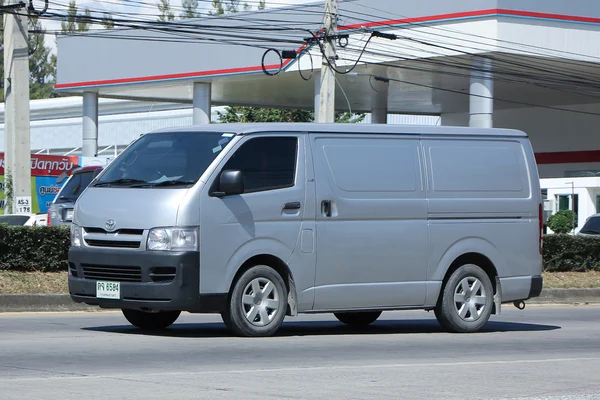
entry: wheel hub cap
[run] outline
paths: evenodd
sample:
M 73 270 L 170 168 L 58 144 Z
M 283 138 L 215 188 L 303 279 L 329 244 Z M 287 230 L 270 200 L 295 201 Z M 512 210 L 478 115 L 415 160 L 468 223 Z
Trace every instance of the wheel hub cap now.
M 266 278 L 256 278 L 249 283 L 244 290 L 242 302 L 242 310 L 247 320 L 252 324 L 256 326 L 266 326 L 273 320 L 279 311 L 280 299 L 279 293 L 273 282 Z
M 481 281 L 473 276 L 462 279 L 456 286 L 454 292 L 454 300 L 455 310 L 461 319 L 470 322 L 477 321 L 483 314 L 487 305 L 487 293 Z

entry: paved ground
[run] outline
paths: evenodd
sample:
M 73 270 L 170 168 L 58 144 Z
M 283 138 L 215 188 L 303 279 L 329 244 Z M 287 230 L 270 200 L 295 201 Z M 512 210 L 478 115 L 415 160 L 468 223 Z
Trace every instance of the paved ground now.
M 385 313 L 369 330 L 354 331 L 341 325 L 330 315 L 308 316 L 287 320 L 279 337 L 250 339 L 231 337 L 217 316 L 183 315 L 174 326 L 162 335 L 141 335 L 117 313 L 0 314 L 0 400 L 44 399 L 76 400 L 117 399 L 262 399 L 475 399 L 479 398 L 600 399 L 600 307 L 582 306 L 578 307 L 529 307 L 522 311 L 507 307 L 489 323 L 482 334 L 450 334 L 442 332 L 432 315 L 422 311 Z

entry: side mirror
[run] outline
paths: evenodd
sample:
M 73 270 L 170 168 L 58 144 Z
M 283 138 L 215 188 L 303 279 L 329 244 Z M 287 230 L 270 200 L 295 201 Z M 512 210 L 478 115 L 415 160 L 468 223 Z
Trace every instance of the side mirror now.
M 243 175 L 241 171 L 237 170 L 226 170 L 221 173 L 219 183 L 219 191 L 213 193 L 214 196 L 221 197 L 231 195 L 236 195 L 243 194 L 245 190 L 244 183 Z

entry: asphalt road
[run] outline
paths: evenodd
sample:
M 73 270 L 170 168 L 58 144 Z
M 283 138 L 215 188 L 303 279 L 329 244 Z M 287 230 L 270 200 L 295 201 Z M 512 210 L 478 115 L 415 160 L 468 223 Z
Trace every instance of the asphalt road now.
M 501 316 L 493 316 L 483 332 L 476 334 L 451 334 L 442 332 L 432 314 L 422 311 L 385 313 L 371 328 L 360 331 L 348 329 L 328 314 L 287 319 L 279 335 L 271 338 L 239 338 L 230 336 L 218 316 L 185 314 L 163 334 L 141 334 L 127 323 L 120 313 L 0 314 L 0 400 L 46 399 L 75 400 L 140 399 L 244 399 L 479 399 L 523 398 L 540 399 L 600 399 L 600 307 L 583 306 L 557 308 L 529 307 L 522 311 L 506 307 Z

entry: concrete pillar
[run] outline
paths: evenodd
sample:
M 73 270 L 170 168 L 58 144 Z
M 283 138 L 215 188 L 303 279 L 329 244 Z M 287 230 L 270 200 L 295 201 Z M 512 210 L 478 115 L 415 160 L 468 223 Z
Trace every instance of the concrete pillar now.
M 374 90 L 372 94 L 371 101 L 371 122 L 375 124 L 387 124 L 388 106 L 388 101 L 389 81 L 385 80 L 377 79 L 373 78 L 372 83 Z
M 28 42 L 28 16 L 8 13 L 3 16 L 4 20 L 4 45 L 5 103 L 5 174 L 11 173 L 12 179 L 12 196 L 6 196 L 6 201 L 11 207 L 5 211 L 23 214 L 27 214 L 33 212 L 31 184 L 30 120 L 29 95 L 29 65 Z
M 211 124 L 211 83 L 207 83 L 195 82 L 193 85 L 193 124 Z
M 83 92 L 83 134 L 82 155 L 85 157 L 96 157 L 98 150 L 98 94 L 95 92 Z
M 471 74 L 470 85 L 470 113 L 469 126 L 483 128 L 489 128 L 493 127 L 493 106 L 494 86 L 492 68 L 492 61 L 488 59 L 475 58 L 473 62 L 473 70 Z
M 320 119 L 318 119 L 320 104 L 320 97 L 321 79 L 321 75 L 320 71 L 315 71 L 313 75 L 314 83 L 314 121 L 316 122 Z

